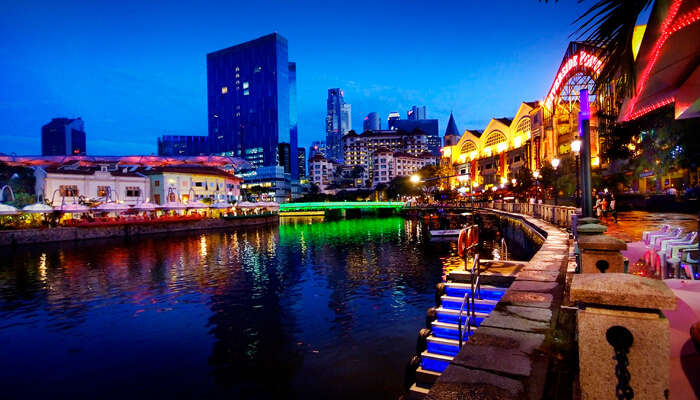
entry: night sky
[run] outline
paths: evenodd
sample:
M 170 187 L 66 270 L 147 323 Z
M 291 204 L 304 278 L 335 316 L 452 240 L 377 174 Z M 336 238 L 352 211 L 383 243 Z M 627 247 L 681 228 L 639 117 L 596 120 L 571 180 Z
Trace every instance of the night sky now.
M 548 91 L 574 28 L 572 22 L 593 2 L 482 1 L 256 1 L 197 2 L 141 1 L 1 1 L 0 13 L 0 153 L 40 154 L 40 127 L 54 117 L 82 117 L 85 122 L 88 154 L 99 155 L 156 153 L 156 138 L 163 134 L 207 135 L 206 53 L 233 45 L 277 31 L 288 39 L 290 60 L 297 63 L 299 130 L 300 146 L 325 138 L 324 128 L 327 88 L 344 88 L 346 102 L 352 104 L 353 129 L 361 130 L 363 116 L 374 110 L 382 116 L 382 127 L 386 127 L 386 114 L 399 110 L 403 119 L 410 105 L 427 105 L 429 118 L 439 118 L 442 135 L 450 112 L 454 111 L 459 130 L 484 128 L 491 117 L 513 116 L 521 101 L 542 99 Z

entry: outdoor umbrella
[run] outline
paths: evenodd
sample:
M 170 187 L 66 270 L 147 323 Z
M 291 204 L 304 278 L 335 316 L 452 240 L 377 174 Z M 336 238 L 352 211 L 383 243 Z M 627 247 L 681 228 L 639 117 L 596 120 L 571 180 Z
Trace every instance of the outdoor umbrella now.
M 204 209 L 209 208 L 209 205 L 198 200 L 194 201 L 193 201 L 186 204 L 186 208 L 191 209 Z
M 86 206 L 78 203 L 70 203 L 66 204 L 62 204 L 61 206 L 55 207 L 53 208 L 57 211 L 59 211 L 67 213 L 82 213 L 90 211 L 88 210 L 90 209 Z
M 108 203 L 103 203 L 98 206 L 93 208 L 93 210 L 101 212 L 117 212 L 124 211 L 129 209 L 129 206 L 127 205 L 114 202 L 106 202 Z
M 179 210 L 186 209 L 187 205 L 183 203 L 177 202 L 171 201 L 173 202 L 167 202 L 161 206 L 162 209 L 169 210 Z
M 245 201 L 244 201 L 236 204 L 236 207 L 243 208 L 252 208 L 259 207 L 257 204 Z
M 0 215 L 14 215 L 18 213 L 18 209 L 14 207 L 6 204 L 0 204 Z
M 28 205 L 22 208 L 22 212 L 26 213 L 35 214 L 43 214 L 50 213 L 54 211 L 53 207 L 43 203 L 33 203 L 35 204 Z
M 135 211 L 136 210 L 143 211 L 154 211 L 159 208 L 161 207 L 155 203 L 145 202 L 144 203 L 140 203 L 134 206 Z
M 210 205 L 211 208 L 216 209 L 225 209 L 229 208 L 233 206 L 231 203 L 223 202 L 215 202 Z

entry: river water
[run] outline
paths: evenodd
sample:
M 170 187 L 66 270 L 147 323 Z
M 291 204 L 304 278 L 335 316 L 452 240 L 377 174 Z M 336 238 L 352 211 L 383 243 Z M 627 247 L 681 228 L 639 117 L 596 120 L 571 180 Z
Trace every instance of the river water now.
M 434 288 L 445 272 L 445 257 L 454 253 L 454 243 L 429 241 L 421 222 L 398 218 L 364 219 L 327 222 L 305 219 L 283 221 L 280 226 L 241 230 L 144 237 L 133 240 L 102 240 L 0 249 L 0 390 L 2 399 L 57 398 L 378 398 L 395 399 L 402 391 L 404 365 L 415 352 L 417 332 L 424 325 L 426 308 L 434 305 Z

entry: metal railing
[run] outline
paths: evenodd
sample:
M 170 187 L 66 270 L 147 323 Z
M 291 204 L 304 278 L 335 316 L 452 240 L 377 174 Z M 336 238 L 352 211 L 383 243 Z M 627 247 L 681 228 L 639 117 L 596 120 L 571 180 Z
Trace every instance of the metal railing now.
M 467 265 L 469 254 L 473 252 L 473 260 L 470 273 L 470 291 L 464 295 L 458 316 L 458 328 L 459 348 L 461 349 L 463 345 L 464 334 L 463 331 L 462 316 L 464 313 L 465 304 L 467 309 L 466 312 L 467 316 L 466 321 L 466 333 L 468 338 L 471 331 L 472 324 L 475 323 L 476 314 L 475 313 L 475 296 L 481 301 L 480 282 L 480 265 L 478 249 L 480 243 L 479 240 L 472 244 L 465 250 L 464 255 L 465 270 L 467 269 Z M 472 225 L 464 229 L 476 229 L 478 235 L 478 225 Z
M 520 203 L 512 203 L 497 201 L 483 202 L 475 203 L 475 207 L 485 208 L 489 208 L 508 212 L 524 214 L 538 218 L 562 227 L 569 228 L 573 227 L 573 216 L 580 213 L 582 209 L 573 207 L 544 204 Z

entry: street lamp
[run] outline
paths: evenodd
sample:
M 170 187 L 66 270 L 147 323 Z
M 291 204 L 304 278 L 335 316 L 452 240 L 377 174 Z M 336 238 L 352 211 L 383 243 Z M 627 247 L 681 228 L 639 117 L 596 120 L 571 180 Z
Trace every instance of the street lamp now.
M 555 170 L 553 186 L 554 190 L 554 205 L 556 206 L 558 203 L 558 191 L 556 185 L 556 180 L 557 176 L 556 171 L 560 163 L 560 161 L 558 158 L 554 158 L 551 160 L 551 164 L 554 170 Z
M 536 185 L 535 202 L 536 203 L 537 203 L 539 191 L 539 182 L 540 172 L 539 170 L 535 170 L 533 173 L 533 176 L 535 180 Z
M 414 174 L 410 176 L 410 182 L 414 184 L 416 184 L 420 183 L 421 179 L 419 175 L 418 174 Z
M 579 160 L 579 155 L 581 148 L 582 143 L 580 139 L 575 139 L 571 144 L 571 149 L 575 154 L 576 160 L 575 158 L 576 164 L 576 177 L 577 181 L 576 190 L 576 205 L 580 207 L 580 183 Z

